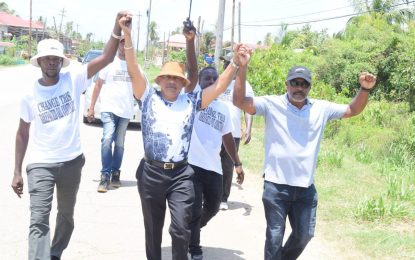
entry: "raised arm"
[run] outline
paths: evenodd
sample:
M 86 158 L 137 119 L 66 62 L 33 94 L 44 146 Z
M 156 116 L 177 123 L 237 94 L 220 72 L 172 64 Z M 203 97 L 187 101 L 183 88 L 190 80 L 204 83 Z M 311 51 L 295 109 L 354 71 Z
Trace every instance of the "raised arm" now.
M 244 173 L 240 159 L 237 151 L 235 142 L 233 137 L 231 133 L 229 133 L 224 135 L 223 134 L 222 141 L 225 148 L 225 149 L 231 158 L 235 166 L 235 170 L 237 174 L 237 182 L 238 184 L 242 184 L 244 180 Z
M 349 104 L 345 114 L 344 114 L 343 118 L 347 118 L 355 116 L 361 113 L 367 104 L 368 103 L 369 93 L 372 90 L 376 83 L 376 76 L 373 75 L 367 72 L 364 72 L 360 74 L 359 78 L 359 82 L 361 86 L 360 89 L 357 94 L 354 98 Z
M 208 87 L 203 90 L 202 95 L 202 108 L 206 107 L 217 97 L 224 92 L 230 83 L 233 79 L 235 74 L 240 66 L 246 65 L 249 61 L 250 57 L 250 50 L 245 46 L 241 44 L 237 44 L 234 50 L 234 55 L 230 65 L 221 73 L 215 83 Z
M 256 113 L 254 102 L 252 97 L 246 97 L 246 82 L 247 64 L 245 64 L 240 67 L 236 77 L 234 89 L 233 94 L 233 104 L 244 111 L 245 112 L 250 114 L 253 115 Z M 251 121 L 251 125 L 249 129 L 252 127 L 252 119 Z M 248 124 L 247 127 L 248 129 Z
M 130 76 L 133 89 L 134 95 L 136 99 L 140 99 L 142 96 L 146 88 L 146 80 L 144 75 L 139 65 L 136 60 L 136 56 L 135 51 L 132 44 L 130 23 L 131 25 L 131 17 L 124 16 L 119 20 L 119 24 L 123 32 L 125 39 L 125 43 L 124 47 L 125 51 L 125 58 L 127 66 L 127 70 Z
M 196 29 L 193 25 L 190 20 L 188 20 L 184 22 L 184 24 L 183 33 L 186 39 L 186 51 L 187 65 L 187 78 L 190 82 L 185 88 L 185 92 L 192 92 L 194 89 L 198 81 L 198 67 L 196 55 L 195 50 L 195 43 Z
M 23 193 L 23 186 L 22 169 L 22 165 L 26 152 L 28 144 L 29 138 L 30 123 L 25 122 L 24 120 L 20 119 L 19 125 L 16 136 L 15 151 L 15 163 L 14 174 L 11 187 L 12 186 L 13 190 L 17 195 L 20 198 Z
M 126 11 L 120 11 L 117 15 L 112 31 L 111 35 L 104 49 L 103 54 L 94 59 L 88 63 L 87 67 L 88 73 L 88 79 L 95 75 L 98 72 L 107 65 L 113 61 L 118 48 L 119 41 L 121 36 L 121 29 L 118 23 L 119 19 L 126 16 L 131 17 L 130 13 Z

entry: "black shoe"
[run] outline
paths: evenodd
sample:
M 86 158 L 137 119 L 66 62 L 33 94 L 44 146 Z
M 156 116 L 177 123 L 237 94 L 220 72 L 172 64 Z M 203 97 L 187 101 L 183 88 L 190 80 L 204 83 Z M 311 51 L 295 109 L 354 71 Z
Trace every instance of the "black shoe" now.
M 98 192 L 103 193 L 107 192 L 108 190 L 109 181 L 105 175 L 101 175 L 101 179 L 97 190 Z
M 111 186 L 115 188 L 117 188 L 121 187 L 120 176 L 120 171 L 113 171 L 112 173 Z
M 56 256 L 52 255 L 51 256 L 51 260 L 60 260 L 60 258 Z

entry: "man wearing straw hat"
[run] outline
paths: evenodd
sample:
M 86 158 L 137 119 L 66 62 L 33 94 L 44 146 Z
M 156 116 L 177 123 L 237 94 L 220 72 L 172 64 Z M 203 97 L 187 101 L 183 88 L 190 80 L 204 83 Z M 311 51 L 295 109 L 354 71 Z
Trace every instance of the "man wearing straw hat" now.
M 81 171 L 85 161 L 81 148 L 79 128 L 80 97 L 89 84 L 89 79 L 113 60 L 117 49 L 121 32 L 118 20 L 129 14 L 123 10 L 117 14 L 111 37 L 108 41 L 103 54 L 78 71 L 69 71 L 61 74 L 61 68 L 69 66 L 70 60 L 64 56 L 64 47 L 58 40 L 48 39 L 40 41 L 37 48 L 38 53 L 30 60 L 31 64 L 41 69 L 42 77 L 34 83 L 33 88 L 22 99 L 20 107 L 20 121 L 16 137 L 15 166 L 12 187 L 15 193 L 20 197 L 23 193 L 22 162 L 25 156 L 29 140 L 29 130 L 33 121 L 34 129 L 31 144 L 32 151 L 28 157 L 27 174 L 28 190 L 30 197 L 31 218 L 29 231 L 29 259 L 60 259 L 63 251 L 68 245 L 74 228 L 74 209 L 81 176 Z M 52 243 L 50 244 L 49 214 L 50 214 L 55 186 L 57 193 L 57 209 L 56 226 Z
M 142 131 L 144 150 L 144 156 L 139 165 L 136 174 L 144 219 L 147 260 L 160 260 L 162 235 L 167 201 L 172 220 L 169 229 L 172 240 L 172 259 L 179 260 L 189 259 L 187 255 L 190 236 L 190 229 L 189 225 L 194 197 L 193 176 L 194 172 L 187 162 L 189 147 L 196 112 L 206 108 L 218 95 L 224 91 L 236 72 L 239 64 L 247 63 L 249 59 L 249 50 L 239 44 L 232 65 L 222 73 L 214 84 L 199 92 L 192 92 L 198 78 L 194 44 L 195 30 L 193 26 L 185 27 L 183 31 L 186 38 L 186 48 L 188 64 L 188 79 L 184 74 L 184 66 L 177 62 L 167 62 L 162 68 L 160 73 L 155 80 L 160 87 L 159 91 L 146 84 L 145 78 L 136 61 L 135 53 L 132 47 L 131 32 L 121 19 L 120 24 L 125 36 L 125 43 L 127 67 L 132 83 L 135 97 L 142 102 Z M 186 93 L 181 93 L 184 86 Z

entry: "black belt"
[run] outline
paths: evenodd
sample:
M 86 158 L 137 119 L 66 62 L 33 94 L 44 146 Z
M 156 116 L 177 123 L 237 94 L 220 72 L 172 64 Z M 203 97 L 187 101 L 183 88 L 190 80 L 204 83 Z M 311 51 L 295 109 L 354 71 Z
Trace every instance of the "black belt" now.
M 144 160 L 148 163 L 152 165 L 156 166 L 165 170 L 172 170 L 188 164 L 187 158 L 181 161 L 177 162 L 162 162 L 150 159 L 145 156 L 144 155 Z

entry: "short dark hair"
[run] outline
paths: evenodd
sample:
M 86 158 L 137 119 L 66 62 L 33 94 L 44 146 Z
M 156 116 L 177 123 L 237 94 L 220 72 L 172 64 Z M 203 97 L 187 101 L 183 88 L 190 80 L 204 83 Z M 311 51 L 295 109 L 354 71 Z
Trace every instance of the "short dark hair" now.
M 200 79 L 202 75 L 205 71 L 209 70 L 209 69 L 214 71 L 217 72 L 216 68 L 211 66 L 207 66 L 200 70 L 198 77 Z

